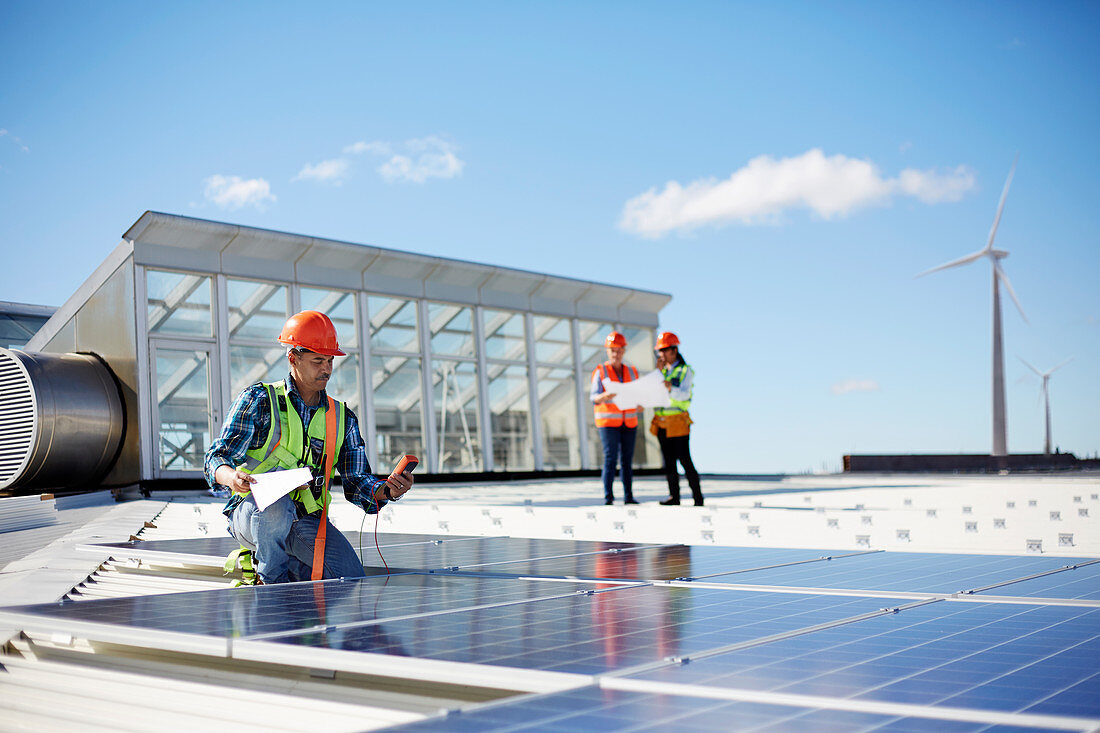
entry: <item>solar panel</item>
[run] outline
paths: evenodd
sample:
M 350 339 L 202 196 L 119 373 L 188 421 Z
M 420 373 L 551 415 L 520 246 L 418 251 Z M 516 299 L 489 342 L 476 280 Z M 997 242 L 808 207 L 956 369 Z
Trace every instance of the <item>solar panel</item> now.
M 1100 562 L 1076 560 L 1065 566 L 1058 572 L 1031 579 L 1017 581 L 980 592 L 987 595 L 1092 600 L 1100 600 Z
M 365 566 L 380 568 L 385 566 L 423 570 L 487 566 L 504 558 L 520 561 L 535 558 L 563 558 L 586 554 L 595 554 L 650 546 L 631 543 L 497 537 L 451 537 L 435 535 L 379 534 L 379 541 L 383 562 L 375 546 L 372 533 L 347 532 L 347 536 L 353 547 L 361 550 Z M 105 548 L 120 556 L 153 560 L 194 563 L 220 566 L 230 552 L 240 546 L 232 537 L 227 537 L 106 543 L 83 546 L 87 549 L 101 552 Z
M 126 557 L 180 561 L 211 565 L 221 565 L 228 554 L 240 546 L 232 536 L 224 536 L 163 540 L 137 540 L 81 545 L 80 549 L 99 553 L 104 549 L 113 550 Z M 376 537 L 381 548 L 406 545 L 432 545 L 468 541 L 481 541 L 484 537 L 410 534 L 406 533 L 380 533 Z M 367 550 L 375 552 L 374 533 L 345 532 L 344 534 L 355 548 L 362 546 L 364 555 L 370 560 Z
M 965 555 L 922 553 L 877 552 L 836 557 L 826 562 L 797 565 L 725 575 L 709 578 L 715 582 L 727 582 L 733 584 L 768 585 L 814 588 L 841 588 L 861 590 L 904 591 L 930 593 L 954 593 L 1019 579 L 1037 573 L 1061 568 L 1075 561 L 1069 558 L 1040 556 Z
M 511 703 L 491 705 L 385 729 L 402 733 L 502 733 L 537 731 L 541 733 L 577 733 L 583 731 L 653 733 L 673 730 L 688 733 L 703 731 L 754 731 L 760 733 L 794 733 L 871 732 L 952 733 L 1065 730 L 1060 728 L 1024 725 L 1000 726 L 982 722 L 939 719 L 928 717 L 740 701 L 721 700 L 679 695 L 625 691 L 589 686 L 551 694 L 529 696 Z
M 757 646 L 637 674 L 641 680 L 889 702 L 1075 716 L 1100 717 L 1100 609 L 1034 605 L 972 604 L 941 601 Z
M 59 630 L 79 624 L 84 634 L 95 633 L 89 626 L 132 628 L 232 639 L 240 639 L 280 633 L 299 633 L 319 626 L 329 627 L 440 612 L 481 605 L 516 602 L 575 593 L 581 586 L 566 583 L 417 575 L 395 576 L 285 584 L 28 606 L 0 609 L 0 618 L 42 626 L 44 622 Z
M 880 599 L 837 596 L 759 593 L 701 588 L 677 588 L 662 586 L 628 586 L 615 589 L 603 589 L 519 605 L 493 607 L 438 615 L 408 623 L 382 623 L 382 642 L 377 629 L 332 628 L 310 636 L 299 635 L 272 640 L 280 643 L 439 660 L 581 674 L 598 674 L 642 664 L 651 664 L 740 641 L 747 641 L 875 611 L 883 605 Z
M 390 568 L 411 568 L 408 574 L 0 609 L 0 622 L 30 631 L 292 665 L 515 690 L 556 691 L 405 727 L 409 730 L 729 730 L 817 730 L 932 731 L 1100 727 L 1100 562 L 1053 557 L 741 548 L 385 533 L 378 539 Z M 228 537 L 103 545 L 121 555 L 169 558 L 194 557 L 218 563 L 236 544 Z M 379 569 L 370 534 L 362 538 L 369 573 Z M 974 591 L 945 601 L 934 596 Z
M 460 570 L 522 575 L 541 575 L 558 577 L 611 578 L 638 580 L 670 580 L 680 578 L 708 578 L 716 574 L 749 570 L 789 564 L 812 564 L 821 562 L 835 553 L 825 550 L 769 548 L 723 547 L 701 547 L 675 544 L 659 546 L 634 546 L 634 551 L 600 556 L 536 559 L 520 559 L 513 555 L 507 559 L 459 566 Z

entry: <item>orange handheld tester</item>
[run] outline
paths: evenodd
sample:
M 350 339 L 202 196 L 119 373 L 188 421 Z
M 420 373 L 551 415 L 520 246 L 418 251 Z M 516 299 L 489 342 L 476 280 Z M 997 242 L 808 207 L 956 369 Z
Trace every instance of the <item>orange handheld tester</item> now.
M 417 466 L 419 461 L 417 457 L 408 453 L 400 458 L 391 475 L 395 475 L 401 473 L 411 473 Z

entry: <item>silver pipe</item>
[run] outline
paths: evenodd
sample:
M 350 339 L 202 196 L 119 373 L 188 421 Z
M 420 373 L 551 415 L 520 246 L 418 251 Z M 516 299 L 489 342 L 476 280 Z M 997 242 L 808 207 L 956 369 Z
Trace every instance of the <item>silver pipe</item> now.
M 117 380 L 106 364 L 95 354 L 49 354 L 0 348 L 0 488 L 67 488 L 94 485 L 108 473 L 118 456 L 126 426 L 123 400 Z

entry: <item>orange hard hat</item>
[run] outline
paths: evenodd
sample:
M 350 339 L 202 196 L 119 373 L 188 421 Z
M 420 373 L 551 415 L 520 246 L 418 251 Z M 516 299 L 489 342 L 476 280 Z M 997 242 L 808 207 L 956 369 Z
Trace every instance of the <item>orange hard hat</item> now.
M 605 339 L 605 347 L 625 347 L 627 345 L 627 341 L 624 335 L 616 331 L 611 331 Z
M 328 356 L 345 356 L 339 347 L 336 330 L 331 320 L 324 313 L 308 310 L 293 315 L 287 320 L 277 340 L 281 343 L 291 347 L 300 348 Z
M 677 336 L 671 332 L 662 332 L 658 337 L 656 344 L 655 349 L 658 350 L 675 346 L 679 346 L 680 342 Z

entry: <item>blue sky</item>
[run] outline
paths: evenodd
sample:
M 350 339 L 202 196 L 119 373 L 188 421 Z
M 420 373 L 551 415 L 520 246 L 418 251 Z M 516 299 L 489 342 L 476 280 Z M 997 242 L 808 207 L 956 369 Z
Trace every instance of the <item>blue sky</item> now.
M 1052 379 L 1054 440 L 1080 456 L 1100 451 L 1100 233 L 1098 155 L 1100 6 L 1094 3 L 323 3 L 45 3 L 8 0 L 0 8 L 0 234 L 7 266 L 0 276 L 0 300 L 60 305 L 91 272 L 144 210 L 151 209 L 670 292 L 661 327 L 677 332 L 697 373 L 693 453 L 701 471 L 761 472 L 836 469 L 847 453 L 990 451 L 990 273 L 986 261 L 916 279 L 914 274 L 983 247 L 1012 158 L 1021 155 L 996 243 L 1013 254 L 1003 263 L 1030 322 L 1004 301 L 1010 451 L 1040 452 L 1043 440 L 1039 384 L 1017 357 L 1045 369 L 1074 356 Z

